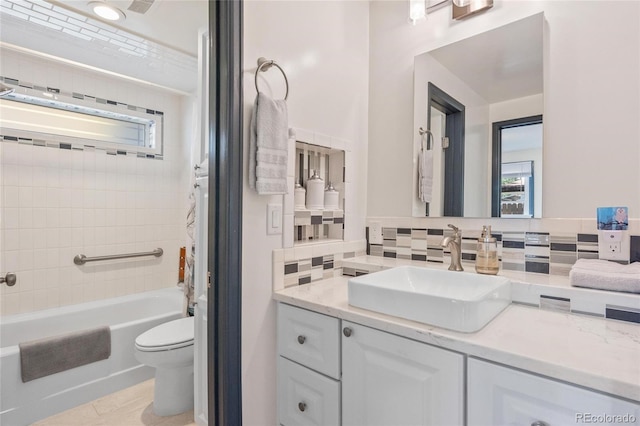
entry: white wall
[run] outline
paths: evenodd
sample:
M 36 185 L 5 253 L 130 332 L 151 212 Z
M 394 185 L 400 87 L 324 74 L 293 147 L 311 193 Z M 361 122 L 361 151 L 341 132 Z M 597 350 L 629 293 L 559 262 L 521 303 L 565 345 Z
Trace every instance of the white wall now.
M 290 126 L 349 141 L 353 161 L 347 160 L 347 182 L 353 182 L 353 190 L 346 201 L 345 214 L 351 213 L 353 222 L 352 231 L 345 238 L 351 240 L 364 238 L 364 223 L 366 203 L 368 70 L 368 31 L 369 3 L 362 1 L 327 2 L 323 1 L 246 1 L 244 5 L 244 37 L 245 137 L 244 146 L 246 175 L 243 202 L 243 326 L 242 330 L 243 406 L 244 425 L 276 425 L 276 338 L 275 321 L 276 305 L 272 300 L 272 250 L 283 247 L 282 235 L 266 236 L 266 219 L 267 203 L 283 203 L 283 196 L 258 196 L 248 185 L 248 131 L 249 119 L 255 95 L 254 78 L 257 58 L 262 56 L 277 61 L 287 73 L 290 89 L 288 104 Z M 283 95 L 282 77 L 274 67 L 260 78 L 260 90 L 280 99 Z
M 179 248 L 184 245 L 187 180 L 189 153 L 182 125 L 185 99 L 169 92 L 143 87 L 95 73 L 2 49 L 0 74 L 29 82 L 164 111 L 164 160 L 140 158 L 128 155 L 108 155 L 102 150 L 66 150 L 0 141 L 0 171 L 2 175 L 0 206 L 0 272 L 15 271 L 19 280 L 14 287 L 0 286 L 2 315 L 31 311 L 117 296 L 177 285 Z M 165 251 L 162 257 L 90 264 L 75 266 L 72 259 L 77 253 L 91 256 L 153 250 L 158 247 Z
M 594 217 L 596 206 L 627 205 L 632 218 L 640 216 L 640 127 L 637 119 L 640 107 L 640 2 L 614 1 L 513 1 L 495 0 L 493 9 L 462 21 L 452 21 L 450 7 L 441 8 L 413 27 L 408 22 L 406 1 L 375 1 L 371 3 L 370 50 L 369 170 L 384 170 L 384 173 L 368 173 L 368 215 L 373 216 L 410 216 L 412 203 L 411 166 L 413 131 L 413 63 L 415 55 L 542 11 L 547 22 L 546 37 L 544 104 L 544 217 Z M 566 194 L 577 194 L 567 203 Z

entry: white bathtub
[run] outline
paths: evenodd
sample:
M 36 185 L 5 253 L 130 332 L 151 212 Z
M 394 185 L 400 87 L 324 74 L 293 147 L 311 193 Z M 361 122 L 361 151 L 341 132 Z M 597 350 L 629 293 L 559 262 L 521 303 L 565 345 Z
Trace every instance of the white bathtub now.
M 134 356 L 134 341 L 139 334 L 161 323 L 181 317 L 182 291 L 176 287 L 127 296 L 0 318 L 0 411 L 0 424 L 4 426 L 25 425 L 151 378 L 154 373 L 153 369 L 137 362 Z M 18 343 L 96 327 L 110 325 L 112 350 L 109 359 L 96 362 L 25 383 L 21 379 L 19 350 Z

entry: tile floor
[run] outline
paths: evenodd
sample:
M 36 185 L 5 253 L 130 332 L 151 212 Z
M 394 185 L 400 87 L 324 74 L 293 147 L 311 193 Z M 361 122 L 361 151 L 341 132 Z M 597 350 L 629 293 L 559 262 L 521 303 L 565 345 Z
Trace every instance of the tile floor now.
M 132 425 L 175 426 L 196 426 L 193 411 L 170 417 L 161 417 L 154 415 L 152 408 L 154 379 L 139 384 L 47 418 L 34 424 L 34 426 L 128 426 Z

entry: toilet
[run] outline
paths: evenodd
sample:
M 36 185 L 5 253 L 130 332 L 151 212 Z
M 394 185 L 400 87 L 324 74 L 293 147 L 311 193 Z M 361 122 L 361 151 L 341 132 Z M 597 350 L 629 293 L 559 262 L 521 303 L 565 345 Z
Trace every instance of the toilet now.
M 194 403 L 194 317 L 186 317 L 161 324 L 139 335 L 135 341 L 135 357 L 140 363 L 156 368 L 155 377 L 153 412 L 159 416 L 166 416 L 175 415 L 193 409 Z

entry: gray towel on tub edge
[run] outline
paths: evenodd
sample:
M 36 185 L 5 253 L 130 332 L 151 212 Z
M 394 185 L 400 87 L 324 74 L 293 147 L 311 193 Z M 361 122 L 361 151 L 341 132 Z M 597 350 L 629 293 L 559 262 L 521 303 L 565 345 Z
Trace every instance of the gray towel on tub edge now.
M 104 326 L 93 329 L 80 331 L 57 336 L 20 343 L 21 373 L 22 381 L 25 382 L 84 365 L 109 358 L 111 351 L 111 338 L 109 326 Z

